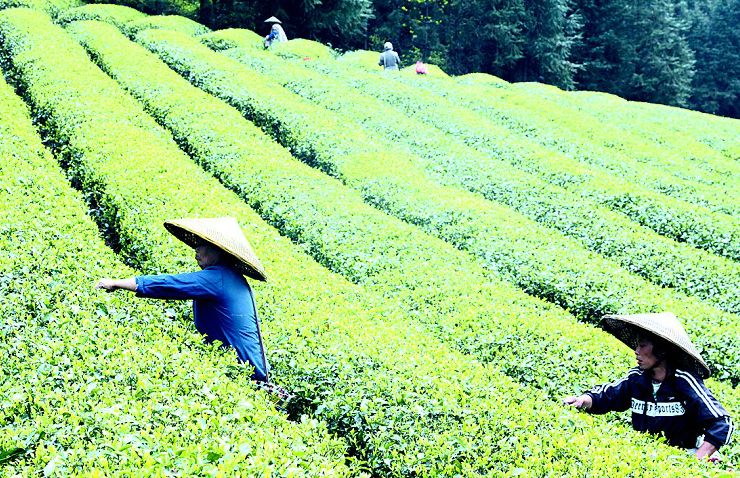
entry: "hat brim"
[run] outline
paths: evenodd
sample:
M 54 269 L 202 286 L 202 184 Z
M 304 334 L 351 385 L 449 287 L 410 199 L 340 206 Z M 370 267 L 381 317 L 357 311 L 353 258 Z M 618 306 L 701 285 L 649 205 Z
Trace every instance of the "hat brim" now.
M 278 19 L 275 17 L 273 16 L 263 21 L 263 23 L 276 23 L 281 24 L 282 22 Z
M 228 255 L 235 267 L 244 275 L 257 280 L 263 281 L 267 281 L 266 275 L 259 264 L 253 262 L 230 249 L 227 245 L 218 243 L 206 236 L 181 224 L 177 224 L 167 221 L 164 224 L 165 228 L 178 239 L 189 246 L 194 249 L 205 242 L 218 248 Z
M 647 332 L 660 338 L 672 345 L 679 354 L 671 358 L 671 364 L 677 368 L 690 371 L 701 377 L 702 379 L 707 378 L 711 375 L 711 371 L 705 362 L 671 338 L 657 330 L 654 330 L 636 322 L 630 321 L 627 317 L 608 315 L 602 318 L 602 328 L 629 347 L 634 350 L 638 343 L 639 337 Z

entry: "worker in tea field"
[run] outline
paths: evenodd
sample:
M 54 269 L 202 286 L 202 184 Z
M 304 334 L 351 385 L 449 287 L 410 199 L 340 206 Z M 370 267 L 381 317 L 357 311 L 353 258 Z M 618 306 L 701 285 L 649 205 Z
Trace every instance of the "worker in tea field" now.
M 633 427 L 638 431 L 665 435 L 669 444 L 690 450 L 698 457 L 715 461 L 721 459 L 717 452 L 720 447 L 729 443 L 733 430 L 733 424 L 727 412 L 701 380 L 710 375 L 710 370 L 692 343 L 676 317 L 670 313 L 658 314 L 610 315 L 604 316 L 604 328 L 626 344 L 634 348 L 638 365 L 620 379 L 608 384 L 597 386 L 582 395 L 566 397 L 563 403 L 596 414 L 602 414 L 607 412 L 631 410 Z
M 287 36 L 282 28 L 280 20 L 273 16 L 263 22 L 271 24 L 271 28 L 269 33 L 264 39 L 264 44 L 265 48 L 269 48 L 275 42 L 287 42 L 288 40 Z
M 380 54 L 379 65 L 384 67 L 385 70 L 399 70 L 400 66 L 400 59 L 397 53 L 393 50 L 393 46 L 391 42 L 386 42 L 384 45 L 384 51 Z
M 208 343 L 217 340 L 223 344 L 234 348 L 240 361 L 247 363 L 255 369 L 251 379 L 260 382 L 268 382 L 268 368 L 252 291 L 244 276 L 264 281 L 266 277 L 262 266 L 234 218 L 214 218 L 210 219 L 183 219 L 164 222 L 165 228 L 180 240 L 195 249 L 195 258 L 201 271 L 178 274 L 146 275 L 125 279 L 102 278 L 95 287 L 110 292 L 120 289 L 135 292 L 138 297 L 161 299 L 193 300 L 194 321 L 197 330 L 206 336 Z

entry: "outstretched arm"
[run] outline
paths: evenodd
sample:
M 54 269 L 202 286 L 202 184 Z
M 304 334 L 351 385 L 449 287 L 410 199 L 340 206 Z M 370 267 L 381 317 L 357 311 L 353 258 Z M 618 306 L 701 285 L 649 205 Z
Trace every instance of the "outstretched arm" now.
M 137 288 L 136 282 L 134 278 L 122 279 L 118 279 L 104 278 L 99 280 L 95 287 L 97 289 L 103 289 L 107 292 L 112 292 L 116 290 L 121 289 L 130 291 L 135 292 Z
M 627 376 L 613 382 L 607 384 L 595 386 L 589 391 L 578 396 L 570 396 L 563 399 L 563 404 L 573 406 L 579 409 L 587 411 L 593 414 L 602 414 L 611 411 L 623 411 L 628 409 L 631 403 L 630 390 L 630 380 L 640 376 L 641 372 L 636 368 L 629 371 Z

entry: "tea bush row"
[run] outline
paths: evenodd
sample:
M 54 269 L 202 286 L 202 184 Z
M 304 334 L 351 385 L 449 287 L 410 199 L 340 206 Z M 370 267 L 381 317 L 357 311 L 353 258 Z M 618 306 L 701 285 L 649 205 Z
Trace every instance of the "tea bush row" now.
M 480 114 L 490 121 L 524 135 L 541 146 L 577 160 L 608 174 L 622 178 L 667 195 L 706 207 L 711 210 L 735 215 L 739 212 L 740 196 L 737 178 L 740 173 L 740 167 L 706 145 L 693 141 L 684 134 L 675 139 L 663 137 L 664 145 L 659 145 L 648 139 L 631 134 L 622 126 L 634 120 L 626 114 L 617 122 L 607 124 L 580 110 L 551 102 L 534 93 L 529 93 L 521 89 L 471 85 L 461 86 L 458 82 L 432 77 L 421 77 L 412 72 L 405 72 L 395 80 L 405 84 L 434 93 Z
M 503 159 L 518 168 L 536 175 L 551 183 L 559 185 L 579 195 L 627 215 L 634 221 L 667 236 L 736 260 L 740 257 L 740 226 L 731 216 L 711 211 L 705 208 L 663 195 L 604 173 L 591 169 L 563 155 L 548 150 L 487 120 L 482 116 L 428 92 L 395 82 L 383 72 L 375 75 L 359 69 L 349 68 L 340 61 L 318 60 L 304 62 L 304 64 L 343 81 L 365 94 L 375 95 L 408 116 L 420 120 L 438 128 L 454 138 L 492 158 Z M 480 169 L 485 170 L 493 167 L 491 163 L 481 165 Z
M 28 8 L 44 12 L 53 17 L 57 17 L 58 16 L 68 9 L 77 7 L 82 3 L 78 0 L 0 0 L 0 10 L 8 8 Z
M 537 85 L 532 85 L 532 89 L 536 89 L 538 93 L 559 104 L 564 104 L 587 112 L 603 122 L 622 121 L 626 113 L 631 120 L 624 123 L 625 127 L 631 129 L 634 134 L 643 136 L 658 143 L 680 148 L 688 146 L 685 141 L 675 142 L 680 137 L 694 139 L 716 151 L 720 151 L 729 161 L 735 161 L 740 155 L 740 144 L 737 140 L 738 120 L 664 105 L 628 101 L 611 94 L 595 92 L 563 92 L 555 88 L 544 89 Z M 530 89 L 529 86 L 512 84 L 514 88 Z
M 700 133 L 687 128 L 667 130 L 649 119 L 665 106 L 646 104 L 642 111 L 631 107 L 640 104 L 623 100 L 603 107 L 615 114 L 611 121 L 606 121 L 596 116 L 604 111 L 597 104 L 592 108 L 580 106 L 578 98 L 591 95 L 612 96 L 603 93 L 583 92 L 565 92 L 553 86 L 533 83 L 502 84 L 498 78 L 483 74 L 470 74 L 453 78 L 442 75 L 430 75 L 426 78 L 419 77 L 406 68 L 396 79 L 419 88 L 423 88 L 442 96 L 448 96 L 470 108 L 498 118 L 541 142 L 574 154 L 583 148 L 583 153 L 611 155 L 611 162 L 625 161 L 631 164 L 638 163 L 636 170 L 646 171 L 644 167 L 650 166 L 650 176 L 670 171 L 672 176 L 664 176 L 668 183 L 665 193 L 672 194 L 681 191 L 670 189 L 676 182 L 689 188 L 698 188 L 716 197 L 725 208 L 736 207 L 728 200 L 716 195 L 717 188 L 736 195 L 731 178 L 724 176 L 738 170 L 737 164 L 724 155 L 720 148 L 714 148 L 698 140 Z M 706 114 L 701 126 L 705 128 L 715 120 L 728 120 Z M 726 128 L 721 128 L 727 141 L 733 134 Z M 697 199 L 687 195 L 684 199 L 691 202 Z M 644 185 L 644 179 L 638 176 L 636 181 Z M 478 96 L 481 102 L 470 101 Z M 488 81 L 478 81 L 478 76 Z
M 703 163 L 706 158 L 712 164 L 701 164 L 712 170 L 715 166 L 735 168 L 734 163 L 740 151 L 740 144 L 734 139 L 737 135 L 737 120 L 664 105 L 628 101 L 612 94 L 589 91 L 563 91 L 555 86 L 537 83 L 509 83 L 489 74 L 473 73 L 451 79 L 463 86 L 477 86 L 509 89 L 517 94 L 543 102 L 555 104 L 565 112 L 583 117 L 584 121 L 590 121 L 601 126 L 617 125 L 636 142 L 645 140 L 693 162 Z M 605 138 L 605 146 L 610 139 Z M 619 142 L 616 137 L 611 142 Z M 352 52 L 344 55 L 351 57 Z
M 65 11 L 56 19 L 57 23 L 64 25 L 71 22 L 81 20 L 97 20 L 116 25 L 117 28 L 122 29 L 126 27 L 128 23 L 150 18 L 149 16 L 133 8 L 121 5 L 105 4 L 89 4 L 69 9 Z

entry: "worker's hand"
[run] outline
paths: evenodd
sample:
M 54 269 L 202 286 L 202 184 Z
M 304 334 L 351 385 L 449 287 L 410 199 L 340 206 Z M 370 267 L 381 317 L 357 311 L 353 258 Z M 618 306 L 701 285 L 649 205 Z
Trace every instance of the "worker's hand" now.
M 719 460 L 716 458 L 712 458 L 712 455 L 717 451 L 717 447 L 706 441 L 704 441 L 698 448 L 696 452 L 696 458 L 702 459 L 715 462 Z
M 103 289 L 107 292 L 112 292 L 116 290 L 116 281 L 112 279 L 108 278 L 104 278 L 99 280 L 95 286 L 96 289 Z
M 563 399 L 563 404 L 565 405 L 572 406 L 578 409 L 587 410 L 591 408 L 592 404 L 592 399 L 590 395 L 585 394 L 580 396 L 570 396 Z

